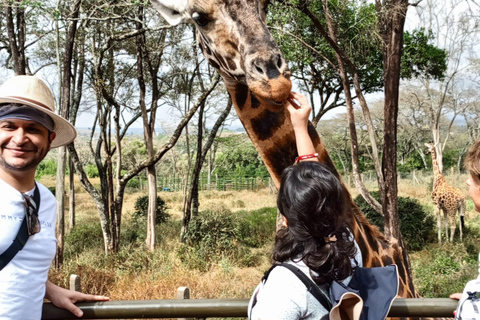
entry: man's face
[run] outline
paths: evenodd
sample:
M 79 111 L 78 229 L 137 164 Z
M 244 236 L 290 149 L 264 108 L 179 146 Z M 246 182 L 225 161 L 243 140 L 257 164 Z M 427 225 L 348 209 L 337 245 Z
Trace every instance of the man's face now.
M 0 121 L 0 170 L 16 173 L 24 172 L 32 170 L 36 170 L 37 165 L 42 161 L 50 149 L 51 143 L 55 137 L 55 133 L 51 133 L 43 126 L 34 121 L 30 121 L 17 119 L 5 119 Z
M 480 212 L 480 180 L 478 176 L 474 174 L 470 174 L 470 176 L 467 180 L 466 183 L 469 188 L 469 194 L 472 199 L 474 203 L 475 209 L 475 211 Z

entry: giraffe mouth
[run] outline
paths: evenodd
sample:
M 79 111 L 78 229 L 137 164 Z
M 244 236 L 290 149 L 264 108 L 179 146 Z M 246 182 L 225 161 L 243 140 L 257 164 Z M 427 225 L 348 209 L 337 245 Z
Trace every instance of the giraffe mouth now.
M 278 107 L 283 106 L 283 102 L 282 101 L 278 101 L 269 99 L 264 99 L 265 102 L 271 105 Z

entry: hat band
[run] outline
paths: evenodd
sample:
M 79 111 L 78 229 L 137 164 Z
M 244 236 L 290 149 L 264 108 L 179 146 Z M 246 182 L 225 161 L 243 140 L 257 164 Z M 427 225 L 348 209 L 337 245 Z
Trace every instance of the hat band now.
M 45 127 L 48 131 L 53 132 L 55 125 L 53 119 L 49 115 L 42 111 L 38 109 L 29 106 L 18 104 L 7 104 L 5 105 L 0 105 L 0 120 L 12 119 L 16 119 L 29 121 L 33 121 Z

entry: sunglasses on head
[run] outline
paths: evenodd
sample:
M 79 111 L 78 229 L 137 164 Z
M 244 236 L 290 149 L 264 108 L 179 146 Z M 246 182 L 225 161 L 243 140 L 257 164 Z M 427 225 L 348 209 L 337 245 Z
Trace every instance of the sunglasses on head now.
M 26 211 L 27 226 L 28 230 L 29 236 L 31 236 L 40 232 L 41 228 L 41 226 L 38 217 L 38 212 L 36 209 L 37 206 L 35 202 L 32 197 L 24 193 L 22 193 L 22 195 L 24 199 L 24 203 Z

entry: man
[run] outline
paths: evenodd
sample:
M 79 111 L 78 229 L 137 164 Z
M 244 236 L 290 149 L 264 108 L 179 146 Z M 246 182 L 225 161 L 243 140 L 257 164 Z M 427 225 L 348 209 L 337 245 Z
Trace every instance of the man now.
M 37 320 L 41 318 L 43 299 L 47 298 L 58 307 L 67 309 L 80 318 L 84 313 L 73 304 L 80 301 L 107 301 L 108 297 L 89 295 L 61 288 L 48 281 L 48 272 L 56 251 L 55 225 L 56 221 L 56 200 L 49 190 L 34 179 L 37 166 L 52 148 L 68 144 L 76 138 L 76 131 L 70 123 L 54 113 L 54 100 L 51 92 L 44 82 L 34 76 L 16 76 L 7 80 L 0 88 L 0 254 L 5 253 L 19 237 L 21 230 L 29 230 L 24 232 L 26 241 L 22 249 L 14 251 L 13 259 L 4 259 L 7 263 L 0 272 L 0 320 L 26 319 Z M 36 199 L 41 204 L 35 203 L 32 199 Z

